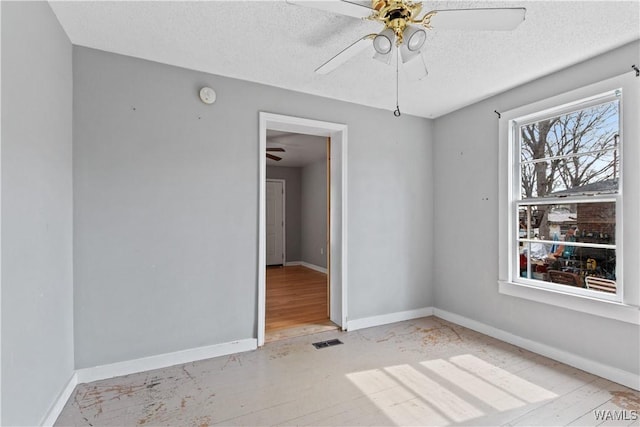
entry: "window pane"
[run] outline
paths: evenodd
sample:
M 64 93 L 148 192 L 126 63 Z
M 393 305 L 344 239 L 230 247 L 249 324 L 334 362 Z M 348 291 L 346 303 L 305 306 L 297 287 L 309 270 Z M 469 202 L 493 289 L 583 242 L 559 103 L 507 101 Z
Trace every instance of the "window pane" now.
M 538 238 L 542 240 L 557 242 L 556 246 L 566 238 L 567 234 L 575 233 L 574 237 L 576 242 L 612 245 L 616 244 L 615 234 L 616 228 L 616 202 L 596 202 L 594 203 L 552 204 L 548 205 L 538 204 L 523 206 L 519 207 L 519 218 L 521 225 L 520 229 L 527 224 L 527 218 L 530 218 L 528 233 L 519 232 L 519 238 Z
M 619 173 L 618 150 L 620 121 L 619 112 L 619 101 L 615 100 L 570 113 L 542 120 L 520 127 L 521 194 L 523 198 L 548 196 L 554 193 L 570 190 L 571 194 L 578 193 L 617 190 L 617 180 Z M 602 191 L 599 186 L 606 187 Z
M 525 163 L 521 165 L 521 199 L 549 196 L 547 197 L 602 193 L 616 193 L 618 189 L 618 180 L 620 168 L 617 150 L 612 150 L 585 155 L 545 161 L 540 161 L 533 163 Z
M 576 247 L 574 252 L 566 258 L 548 256 L 544 258 L 536 258 L 536 246 L 543 247 L 544 243 L 524 243 L 520 245 L 519 264 L 519 273 L 520 277 L 578 288 L 585 288 L 608 293 L 615 293 L 616 279 L 616 249 L 607 249 L 588 247 Z M 531 256 L 527 256 L 530 251 Z
M 599 202 L 592 203 L 554 204 L 549 205 L 537 204 L 520 206 L 518 211 L 520 224 L 518 240 L 533 239 L 528 242 L 520 241 L 518 248 L 520 277 L 543 281 L 580 288 L 587 288 L 587 275 L 604 280 L 589 279 L 595 283 L 592 288 L 600 292 L 611 292 L 611 286 L 615 286 L 616 274 L 616 249 L 595 245 L 615 245 L 616 202 Z

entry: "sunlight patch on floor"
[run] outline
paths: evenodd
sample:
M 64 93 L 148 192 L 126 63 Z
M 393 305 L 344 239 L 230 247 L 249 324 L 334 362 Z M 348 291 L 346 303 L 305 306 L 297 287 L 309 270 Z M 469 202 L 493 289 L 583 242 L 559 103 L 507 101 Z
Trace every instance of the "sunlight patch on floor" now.
M 451 382 L 485 403 L 499 411 L 505 411 L 526 405 L 526 403 L 516 398 L 510 394 L 499 388 L 458 367 L 447 361 L 440 359 L 423 362 L 420 364 L 430 371 Z
M 555 393 L 548 390 L 470 354 L 451 357 L 449 360 L 439 359 L 420 362 L 418 368 L 405 364 L 346 374 L 347 378 L 385 414 L 395 425 L 419 425 L 428 419 L 430 425 L 447 425 L 465 422 L 493 413 L 504 412 L 557 397 Z M 487 413 L 480 408 L 494 408 Z
M 450 420 L 444 417 L 433 408 L 428 405 L 400 383 L 381 370 L 372 370 L 346 374 L 347 378 L 365 395 L 396 425 L 424 425 L 424 420 L 428 419 L 432 425 L 450 425 Z
M 391 375 L 425 401 L 438 409 L 448 418 L 456 422 L 462 422 L 485 415 L 482 411 L 455 394 L 442 385 L 428 377 L 409 365 L 392 366 L 384 369 L 391 374 Z
M 520 399 L 530 403 L 539 402 L 557 397 L 557 394 L 543 388 L 507 371 L 489 363 L 472 355 L 467 354 L 449 358 L 452 363 L 465 370 L 497 386 Z

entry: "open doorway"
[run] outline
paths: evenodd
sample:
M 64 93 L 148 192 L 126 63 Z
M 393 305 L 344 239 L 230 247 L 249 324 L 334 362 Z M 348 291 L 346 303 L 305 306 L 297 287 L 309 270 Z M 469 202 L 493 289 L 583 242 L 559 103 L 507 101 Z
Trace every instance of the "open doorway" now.
M 325 328 L 345 327 L 346 323 L 346 263 L 346 131 L 345 125 L 264 113 L 260 113 L 260 194 L 258 259 L 259 263 L 258 298 L 258 345 L 264 345 L 267 329 L 293 329 L 284 333 L 284 337 L 316 332 Z M 273 267 L 267 267 L 267 224 L 274 219 L 267 220 L 267 210 L 279 204 L 267 199 L 267 180 L 283 180 L 284 198 L 294 203 L 285 203 L 284 221 L 285 247 L 282 264 L 278 263 Z M 301 236 L 292 231 L 297 224 L 285 224 L 289 221 L 296 222 L 296 216 L 293 212 L 296 196 L 296 175 L 304 176 L 305 188 L 301 186 L 302 178 L 298 182 L 301 191 L 299 198 L 306 197 L 307 206 L 305 219 L 300 215 L 300 221 L 309 224 L 309 233 L 302 239 L 296 240 Z M 304 144 L 307 153 L 315 148 L 316 158 L 304 160 L 305 164 L 296 165 L 283 159 L 293 159 L 300 154 L 294 144 Z M 280 316 L 273 316 L 273 309 L 280 310 Z M 296 300 L 307 307 L 295 307 Z M 268 186 L 281 188 L 275 183 Z
M 328 273 L 330 248 L 329 221 L 330 157 L 330 138 L 319 136 L 268 130 L 266 145 L 266 305 L 265 342 L 321 332 L 339 328 L 330 319 L 330 282 Z

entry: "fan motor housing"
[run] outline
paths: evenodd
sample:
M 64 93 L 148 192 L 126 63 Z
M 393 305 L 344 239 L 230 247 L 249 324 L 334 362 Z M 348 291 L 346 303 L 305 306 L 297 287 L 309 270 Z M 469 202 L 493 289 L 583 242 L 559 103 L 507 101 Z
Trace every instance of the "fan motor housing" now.
M 402 0 L 372 0 L 372 6 L 376 13 L 373 19 L 380 21 L 388 28 L 392 29 L 396 35 L 398 45 L 402 43 L 403 35 L 404 31 L 409 23 L 420 13 L 422 7 L 421 3 L 414 3 Z
M 403 0 L 372 0 L 372 7 L 377 13 L 377 19 L 384 22 L 396 19 L 401 19 L 410 20 L 415 19 L 422 9 L 422 4 Z

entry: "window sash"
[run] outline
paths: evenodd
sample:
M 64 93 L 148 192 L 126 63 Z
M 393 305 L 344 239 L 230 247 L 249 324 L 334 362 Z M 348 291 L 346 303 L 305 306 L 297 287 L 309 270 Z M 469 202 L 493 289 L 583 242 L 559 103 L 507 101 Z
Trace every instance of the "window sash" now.
M 508 251 L 511 257 L 509 276 L 511 282 L 545 289 L 607 301 L 623 302 L 622 253 L 622 160 L 623 102 L 619 104 L 618 116 L 619 128 L 617 144 L 613 147 L 600 150 L 582 152 L 522 161 L 521 127 L 547 119 L 576 112 L 615 100 L 622 101 L 622 90 L 619 88 L 602 93 L 513 119 L 509 121 L 511 174 L 508 179 L 511 188 L 510 231 L 511 236 Z M 616 244 L 566 242 L 567 246 L 583 247 L 601 249 L 611 249 L 616 251 L 616 293 L 614 294 L 534 279 L 531 272 L 532 265 L 530 251 L 527 251 L 527 277 L 520 277 L 520 244 L 541 243 L 558 244 L 558 241 L 542 240 L 534 240 L 529 237 L 521 238 L 519 234 L 519 208 L 537 205 L 597 203 L 599 202 L 614 202 L 616 206 Z M 522 184 L 521 165 L 560 159 L 570 159 L 577 156 L 602 153 L 617 150 L 619 169 L 617 191 L 591 192 L 563 195 L 523 198 L 521 190 Z
M 568 246 L 585 248 L 606 249 L 611 249 L 616 250 L 617 246 L 614 244 L 587 243 L 579 242 L 569 242 L 548 240 L 534 239 L 522 238 L 518 237 L 517 242 L 520 243 L 540 243 L 554 245 L 562 244 L 563 245 Z
M 623 296 L 622 253 L 621 249 L 623 236 L 621 230 L 621 220 L 622 210 L 621 195 L 614 196 L 576 196 L 558 199 L 528 199 L 512 201 L 511 218 L 512 216 L 511 247 L 509 251 L 511 255 L 510 276 L 512 282 L 551 290 L 614 302 L 622 302 Z M 568 286 L 531 278 L 532 274 L 531 269 L 532 264 L 529 253 L 527 253 L 527 277 L 520 277 L 520 243 L 565 244 L 569 246 L 603 249 L 611 249 L 616 251 L 616 293 L 612 294 L 588 289 Z M 598 202 L 607 203 L 616 202 L 616 244 L 610 244 L 556 241 L 550 240 L 543 240 L 520 237 L 518 216 L 520 207 L 538 205 L 596 203 Z
M 586 194 L 579 194 L 568 196 L 561 196 L 543 197 L 537 198 L 533 197 L 519 200 L 515 200 L 512 202 L 520 207 L 539 205 L 560 204 L 565 205 L 570 204 L 610 202 L 621 203 L 621 195 L 614 193 L 608 193 L 596 194 L 588 193 Z

